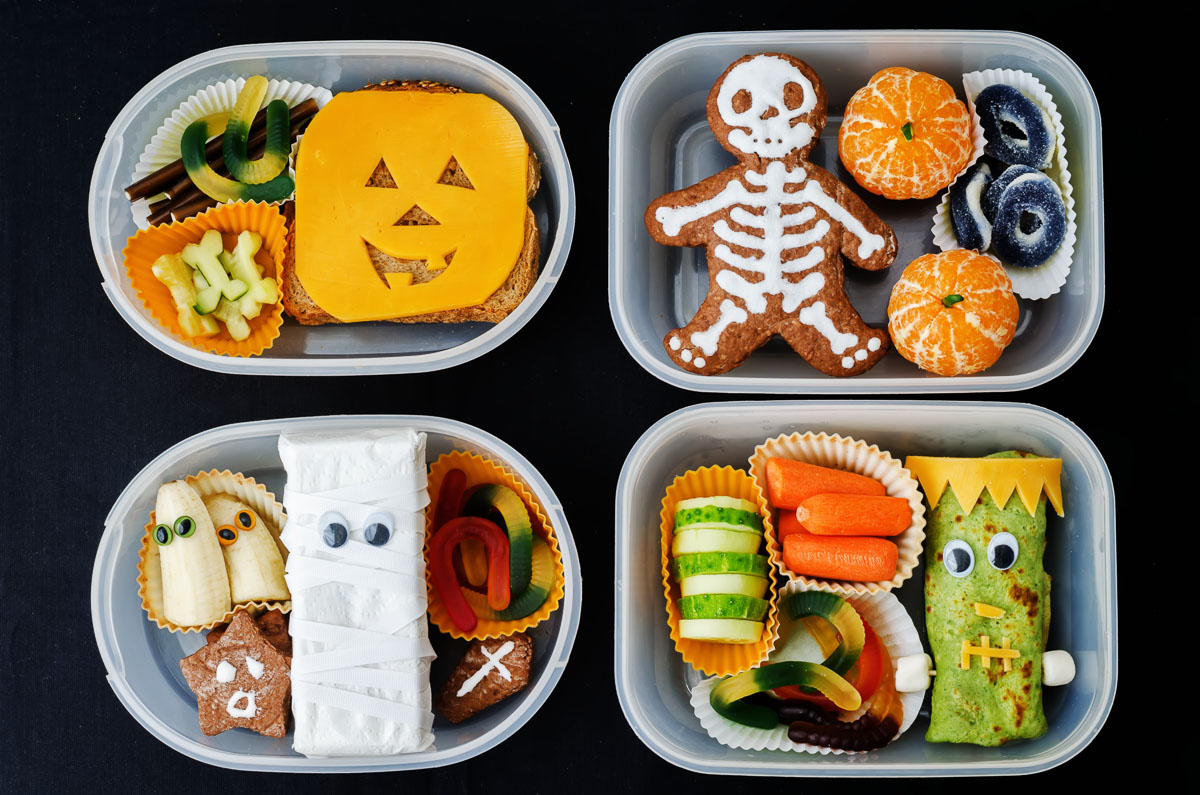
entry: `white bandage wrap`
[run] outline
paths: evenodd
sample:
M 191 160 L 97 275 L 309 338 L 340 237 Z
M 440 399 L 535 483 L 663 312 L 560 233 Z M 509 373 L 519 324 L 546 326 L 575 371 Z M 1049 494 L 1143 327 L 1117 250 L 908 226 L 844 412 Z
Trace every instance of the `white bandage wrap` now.
M 379 756 L 426 750 L 433 744 L 429 667 L 434 655 L 427 633 L 423 511 L 428 503 L 424 434 L 405 429 L 344 434 L 281 434 L 278 447 L 288 478 L 283 501 L 289 518 L 281 539 L 289 551 L 286 576 L 293 604 L 289 630 L 293 640 L 292 705 L 295 722 L 293 749 L 307 756 Z M 336 511 L 348 521 L 349 538 L 340 547 L 331 548 L 324 543 L 318 521 L 326 511 Z M 363 531 L 367 519 L 380 511 L 390 513 L 395 523 L 387 543 L 378 547 L 367 543 Z

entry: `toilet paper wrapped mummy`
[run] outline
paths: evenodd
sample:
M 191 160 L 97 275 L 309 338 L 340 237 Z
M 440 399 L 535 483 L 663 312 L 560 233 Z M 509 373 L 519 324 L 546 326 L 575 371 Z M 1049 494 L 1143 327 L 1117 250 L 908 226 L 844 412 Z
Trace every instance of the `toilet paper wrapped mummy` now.
M 1074 677 L 1074 662 L 1067 651 L 1047 651 L 1050 616 L 1050 577 L 1041 565 L 1046 544 L 1046 501 L 1063 515 L 1060 481 L 1061 460 L 1010 451 L 979 459 L 909 457 L 904 464 L 920 482 L 932 508 L 925 544 L 925 592 L 927 633 L 933 656 L 915 655 L 898 660 L 897 688 L 906 691 L 925 689 L 933 675 L 930 725 L 925 739 L 931 742 L 955 742 L 994 746 L 1012 739 L 1039 737 L 1048 730 L 1042 702 L 1042 686 L 1065 685 Z
M 429 665 L 435 655 L 427 636 L 424 558 L 424 510 L 429 501 L 426 489 L 425 434 L 409 429 L 394 431 L 375 430 L 350 434 L 281 434 L 278 451 L 289 476 L 283 502 L 290 517 L 282 538 L 290 551 L 286 577 L 294 601 L 289 631 L 293 638 L 292 703 L 295 723 L 294 750 L 308 756 L 376 756 L 427 750 L 433 744 Z
M 719 143 L 739 160 L 737 164 L 696 184 L 654 199 L 644 216 L 651 238 L 664 245 L 706 247 L 710 290 L 689 324 L 668 333 L 664 342 L 667 354 L 681 369 L 711 376 L 734 368 L 777 333 L 810 364 L 828 375 L 854 376 L 870 368 L 886 353 L 889 341 L 886 331 L 867 326 L 847 299 L 843 286 L 842 258 L 867 271 L 887 268 L 898 250 L 894 233 L 847 185 L 807 159 L 826 121 L 827 97 L 819 77 L 806 63 L 789 55 L 766 53 L 741 57 L 716 82 L 707 100 L 707 119 Z

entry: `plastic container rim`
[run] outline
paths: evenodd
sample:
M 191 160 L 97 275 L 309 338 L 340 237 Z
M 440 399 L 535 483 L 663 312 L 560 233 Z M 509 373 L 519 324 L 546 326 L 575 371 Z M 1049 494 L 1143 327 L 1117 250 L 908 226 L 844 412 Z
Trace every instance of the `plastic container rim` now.
M 614 570 L 614 681 L 621 710 L 635 735 L 654 753 L 677 767 L 704 774 L 761 776 L 870 777 L 957 777 L 991 775 L 1026 775 L 1052 769 L 1072 759 L 1091 743 L 1106 722 L 1114 704 L 1118 673 L 1117 583 L 1115 554 L 1098 567 L 1110 600 L 1108 607 L 1112 622 L 1106 644 L 1112 667 L 1112 677 L 1102 682 L 1094 698 L 1102 702 L 1089 710 L 1090 724 L 1080 724 L 1070 745 L 1051 760 L 1025 762 L 1011 759 L 967 766 L 957 763 L 885 763 L 850 764 L 823 756 L 807 755 L 802 764 L 765 764 L 756 769 L 745 769 L 740 762 L 692 764 L 673 756 L 661 743 L 652 724 L 630 696 L 627 684 L 630 655 L 622 633 L 636 608 L 624 598 L 623 573 L 628 556 L 632 506 L 628 496 L 636 473 L 640 473 L 652 453 L 649 449 L 656 441 L 695 421 L 694 415 L 712 411 L 714 417 L 723 413 L 799 409 L 834 417 L 839 409 L 887 409 L 910 408 L 955 411 L 986 409 L 1007 414 L 1033 413 L 1047 417 L 1076 439 L 1091 456 L 1106 487 L 1104 536 L 1115 542 L 1115 496 L 1111 476 L 1103 457 L 1091 438 L 1065 416 L 1035 404 L 1015 402 L 918 400 L 812 400 L 748 400 L 700 403 L 674 411 L 651 425 L 635 442 L 622 466 L 615 497 L 616 541 Z
M 1060 49 L 1041 38 L 1016 31 L 994 30 L 810 30 L 715 32 L 690 34 L 664 43 L 642 58 L 627 75 L 617 94 L 610 117 L 609 158 L 609 310 L 619 338 L 634 360 L 652 375 L 673 386 L 695 392 L 767 394 L 840 394 L 935 393 L 1022 390 L 1042 385 L 1065 372 L 1085 353 L 1097 331 L 1103 311 L 1105 293 L 1104 276 L 1105 260 L 1103 200 L 1103 174 L 1098 165 L 1098 155 L 1103 149 L 1098 101 L 1088 79 L 1075 62 Z M 851 378 L 826 378 L 817 374 L 801 380 L 731 375 L 707 376 L 690 373 L 658 360 L 633 331 L 628 308 L 617 297 L 622 293 L 623 275 L 618 262 L 618 241 L 623 235 L 623 219 L 629 215 L 618 186 L 618 166 L 631 142 L 626 141 L 625 125 L 631 97 L 662 60 L 696 44 L 745 42 L 753 46 L 765 38 L 795 37 L 797 45 L 809 40 L 846 41 L 911 42 L 915 39 L 932 42 L 1008 37 L 1035 45 L 1063 63 L 1081 84 L 1090 103 L 1096 156 L 1088 164 L 1095 185 L 1096 229 L 1089 229 L 1095 252 L 1096 278 L 1091 282 L 1082 333 L 1053 361 L 1032 372 L 1009 376 L 979 375 L 968 377 L 923 376 L 884 379 L 865 374 Z
M 179 361 L 214 372 L 271 375 L 363 375 L 426 372 L 458 365 L 482 356 L 516 334 L 543 305 L 562 274 L 573 238 L 576 211 L 573 175 L 559 125 L 538 95 L 514 73 L 495 61 L 466 48 L 438 42 L 399 40 L 318 41 L 244 44 L 213 49 L 181 61 L 150 80 L 125 104 L 106 132 L 93 169 L 88 198 L 89 233 L 104 292 L 123 319 L 148 343 Z M 102 166 L 122 150 L 116 133 L 125 128 L 132 117 L 146 108 L 167 84 L 196 70 L 238 58 L 348 55 L 393 55 L 402 48 L 425 49 L 453 57 L 509 84 L 528 103 L 531 117 L 543 124 L 547 139 L 553 146 L 543 167 L 554 167 L 560 187 L 555 240 L 546 258 L 546 264 L 530 292 L 512 313 L 481 335 L 453 347 L 430 353 L 355 357 L 237 358 L 201 351 L 173 338 L 151 318 L 145 317 L 119 284 L 109 279 L 100 228 L 108 215 L 109 199 L 101 196 Z M 113 272 L 120 280 L 122 263 L 113 261 Z M 263 51 L 291 47 L 288 53 Z
M 108 513 L 93 568 L 90 599 L 94 635 L 106 672 L 106 677 L 122 705 L 155 738 L 191 759 L 229 769 L 266 772 L 375 772 L 422 769 L 465 761 L 497 746 L 518 731 L 544 704 L 562 676 L 572 650 L 580 619 L 582 581 L 578 553 L 560 500 L 543 476 L 520 453 L 499 438 L 468 423 L 426 415 L 333 415 L 274 419 L 229 424 L 205 430 L 176 443 L 147 463 L 126 485 Z M 141 481 L 155 481 L 154 473 L 196 449 L 251 436 L 271 435 L 289 431 L 317 431 L 355 428 L 411 426 L 419 431 L 445 434 L 491 450 L 532 487 L 553 521 L 561 550 L 567 586 L 560 609 L 564 611 L 552 651 L 553 658 L 537 681 L 530 683 L 530 692 L 521 708 L 487 733 L 453 749 L 421 752 L 419 762 L 404 761 L 415 755 L 310 759 L 302 757 L 239 754 L 208 748 L 164 724 L 137 697 L 124 677 L 124 662 L 104 620 L 114 584 L 111 574 L 117 552 L 113 539 L 115 517 L 128 514 Z

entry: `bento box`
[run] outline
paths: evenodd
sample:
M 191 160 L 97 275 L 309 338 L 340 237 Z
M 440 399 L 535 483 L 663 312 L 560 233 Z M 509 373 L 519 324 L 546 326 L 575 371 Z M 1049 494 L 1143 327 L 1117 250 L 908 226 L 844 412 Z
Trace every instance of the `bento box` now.
M 679 767 L 702 773 L 789 776 L 974 776 L 1027 774 L 1047 770 L 1079 754 L 1103 727 L 1114 701 L 1117 678 L 1117 609 L 1114 490 L 1104 459 L 1091 440 L 1066 418 L 1037 406 L 1016 403 L 915 401 L 702 403 L 670 414 L 649 428 L 633 446 L 622 468 L 616 496 L 615 671 L 617 692 L 626 720 L 650 750 Z M 673 648 L 663 610 L 663 582 L 659 567 L 659 514 L 665 490 L 680 473 L 713 464 L 745 468 L 756 446 L 777 435 L 808 432 L 844 435 L 867 441 L 901 459 L 909 455 L 972 457 L 1012 448 L 1062 459 L 1061 487 L 1067 515 L 1050 522 L 1044 568 L 1053 578 L 1053 611 L 1048 648 L 1070 650 L 1078 672 L 1070 685 L 1045 690 L 1044 705 L 1049 730 L 1038 739 L 1013 741 L 999 747 L 927 742 L 929 696 L 911 728 L 890 744 L 863 754 L 826 755 L 778 750 L 740 750 L 718 743 L 703 728 L 688 699 L 703 678 Z M 923 607 L 926 564 L 923 560 L 910 581 L 892 592 L 913 619 L 923 647 L 928 650 Z
M 1013 31 L 901 30 L 897 31 L 777 31 L 696 34 L 668 42 L 646 56 L 627 76 L 614 103 L 610 123 L 609 303 L 614 325 L 629 354 L 645 369 L 667 383 L 689 390 L 727 393 L 857 394 L 1007 391 L 1031 388 L 1057 377 L 1079 359 L 1094 337 L 1103 309 L 1105 267 L 1101 122 L 1096 98 L 1084 74 L 1068 56 L 1045 41 Z M 669 357 L 662 341 L 670 331 L 686 325 L 707 295 L 709 282 L 704 249 L 660 245 L 649 236 L 643 217 L 652 199 L 703 180 L 737 162 L 716 140 L 706 121 L 705 102 L 710 89 L 729 64 L 748 53 L 777 52 L 801 58 L 819 74 L 828 95 L 828 120 L 810 159 L 850 187 L 895 231 L 899 246 L 893 265 L 881 272 L 845 267 L 845 289 L 850 302 L 870 327 L 886 327 L 889 296 L 904 267 L 921 255 L 937 251 L 930 229 L 942 190 L 932 198 L 889 201 L 860 188 L 839 161 L 837 137 L 846 103 L 878 70 L 897 65 L 938 75 L 963 97 L 962 75 L 973 70 L 1000 68 L 1027 71 L 1039 77 L 1056 100 L 1068 143 L 1077 227 L 1072 269 L 1060 292 L 1043 300 L 1018 299 L 1019 316 L 1013 340 L 993 366 L 974 375 L 950 377 L 926 374 L 893 350 L 860 376 L 834 378 L 810 366 L 777 337 L 753 353 L 739 366 L 718 376 L 683 370 Z
M 355 375 L 423 372 L 451 367 L 488 353 L 518 332 L 548 298 L 564 269 L 573 234 L 576 210 L 573 177 L 557 123 L 542 100 L 517 76 L 488 58 L 465 49 L 441 43 L 394 41 L 320 41 L 245 45 L 212 50 L 179 63 L 145 85 L 120 112 L 106 134 L 93 171 L 88 200 L 88 216 L 92 244 L 106 294 L 124 320 L 159 351 L 192 365 L 224 373 L 284 375 Z M 217 82 L 254 74 L 306 83 L 336 92 L 361 88 L 369 83 L 397 79 L 440 81 L 493 98 L 512 114 L 541 165 L 541 185 L 530 204 L 540 232 L 540 254 L 536 281 L 519 305 L 499 323 L 474 322 L 397 324 L 381 322 L 308 326 L 286 321 L 272 347 L 252 358 L 221 356 L 192 346 L 168 332 L 142 303 L 126 275 L 122 253 L 128 239 L 139 231 L 123 189 L 131 180 L 143 152 L 163 121 L 182 102 Z
M 214 765 L 238 770 L 304 772 L 356 772 L 409 770 L 443 766 L 468 759 L 495 747 L 521 728 L 551 695 L 567 663 L 579 626 L 581 591 L 579 559 L 561 504 L 546 480 L 521 454 L 503 441 L 470 425 L 438 417 L 384 415 L 296 418 L 235 424 L 211 429 L 172 446 L 143 468 L 118 497 L 106 519 L 92 575 L 91 606 L 95 637 L 114 693 L 131 715 L 159 740 L 184 755 Z M 413 428 L 426 434 L 427 462 L 453 450 L 476 454 L 505 466 L 533 493 L 556 532 L 565 588 L 558 609 L 527 633 L 533 640 L 534 656 L 528 685 L 502 703 L 456 726 L 439 714 L 433 722 L 434 746 L 428 751 L 393 756 L 308 758 L 292 751 L 292 734 L 276 739 L 241 729 L 204 737 L 197 721 L 197 702 L 177 662 L 206 644 L 202 633 L 176 633 L 157 628 L 142 609 L 138 584 L 143 528 L 161 483 L 217 467 L 239 471 L 280 496 L 284 493 L 285 473 L 276 444 L 281 433 L 344 432 Z M 429 678 L 435 686 L 449 676 L 467 644 L 431 629 L 429 635 L 437 656 Z

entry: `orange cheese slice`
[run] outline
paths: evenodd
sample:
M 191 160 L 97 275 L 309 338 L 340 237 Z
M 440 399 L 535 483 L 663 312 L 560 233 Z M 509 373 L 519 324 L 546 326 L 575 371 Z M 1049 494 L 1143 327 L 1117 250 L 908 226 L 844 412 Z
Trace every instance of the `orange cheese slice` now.
M 517 262 L 524 245 L 528 146 L 514 117 L 496 101 L 479 94 L 434 94 L 412 91 L 358 91 L 338 94 L 313 118 L 302 140 L 296 163 L 295 274 L 313 301 L 324 311 L 345 322 L 381 320 L 480 305 L 502 285 Z M 424 260 L 439 275 L 429 281 L 413 285 L 411 273 L 378 273 L 370 258 L 367 243 L 400 260 Z M 439 179 L 453 156 L 468 176 L 473 189 L 439 183 Z M 409 210 L 418 205 L 439 222 L 431 225 L 395 225 Z M 367 187 L 368 180 L 382 159 L 396 184 L 395 188 Z
M 986 487 L 997 505 L 1004 508 L 1015 489 L 1028 512 L 1032 515 L 1036 512 L 1038 500 L 1043 491 L 1059 516 L 1064 516 L 1061 488 L 1061 458 L 953 458 L 910 456 L 905 459 L 905 466 L 919 481 L 932 507 L 936 507 L 947 485 L 951 487 L 960 505 L 967 514 L 972 511 L 982 491 Z

